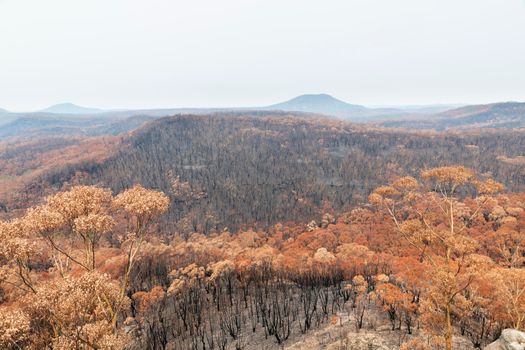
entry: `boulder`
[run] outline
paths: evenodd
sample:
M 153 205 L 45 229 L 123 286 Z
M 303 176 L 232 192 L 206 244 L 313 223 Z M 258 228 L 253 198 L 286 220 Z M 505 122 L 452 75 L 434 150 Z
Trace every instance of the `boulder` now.
M 335 217 L 328 213 L 325 213 L 322 218 L 321 225 L 322 228 L 326 228 L 331 224 L 335 224 L 336 222 L 336 221 Z
M 307 229 L 307 232 L 310 232 L 316 230 L 318 226 L 317 227 L 317 223 L 313 220 L 307 225 L 306 231 Z
M 498 340 L 488 345 L 484 350 L 525 350 L 525 333 L 514 329 L 505 329 Z

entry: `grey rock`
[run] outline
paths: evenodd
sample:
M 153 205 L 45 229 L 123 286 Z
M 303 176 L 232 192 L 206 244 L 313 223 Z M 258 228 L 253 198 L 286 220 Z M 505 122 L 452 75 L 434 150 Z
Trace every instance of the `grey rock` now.
M 317 221 L 312 220 L 307 226 L 306 230 L 309 232 L 313 231 L 318 228 L 318 226 L 316 222 Z
M 525 350 L 525 333 L 514 329 L 505 329 L 498 340 L 488 345 L 484 350 Z

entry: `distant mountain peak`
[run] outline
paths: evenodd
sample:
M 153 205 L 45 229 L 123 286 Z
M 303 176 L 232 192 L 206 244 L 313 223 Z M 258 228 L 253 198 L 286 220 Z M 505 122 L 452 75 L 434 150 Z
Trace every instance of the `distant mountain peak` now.
M 331 101 L 338 101 L 342 102 L 342 101 L 328 94 L 324 93 L 320 93 L 318 94 L 304 94 L 297 96 L 290 100 L 312 100 Z
M 40 112 L 52 113 L 59 114 L 87 114 L 100 113 L 105 111 L 100 109 L 80 106 L 76 105 L 72 103 L 59 103 L 61 104 L 56 104 L 44 109 L 39 111 Z
M 319 93 L 321 94 L 306 94 L 300 95 L 290 100 L 290 101 L 297 100 L 304 100 L 317 101 L 340 102 L 347 103 L 345 102 L 340 100 L 328 94 L 324 93 Z
M 284 102 L 266 107 L 266 109 L 271 109 L 289 111 L 293 111 L 317 113 L 332 115 L 336 115 L 345 114 L 349 112 L 363 111 L 367 109 L 363 106 L 351 104 L 338 99 L 328 94 L 323 93 L 319 94 L 307 94 L 301 95 Z

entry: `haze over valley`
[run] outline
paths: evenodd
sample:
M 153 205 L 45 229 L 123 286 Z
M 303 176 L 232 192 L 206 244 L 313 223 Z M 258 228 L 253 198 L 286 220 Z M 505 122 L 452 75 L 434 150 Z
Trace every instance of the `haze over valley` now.
M 53 135 L 87 135 L 91 136 L 109 134 L 114 135 L 132 130 L 153 119 L 173 115 L 191 114 L 198 115 L 219 113 L 248 114 L 255 114 L 259 111 L 271 111 L 300 113 L 303 118 L 331 118 L 345 121 L 384 127 L 407 128 L 430 130 L 444 130 L 448 129 L 469 130 L 480 128 L 520 128 L 525 126 L 525 103 L 513 102 L 505 102 L 482 105 L 438 105 L 379 108 L 372 108 L 348 103 L 326 94 L 308 94 L 298 96 L 287 101 L 268 106 L 256 107 L 206 108 L 170 108 L 127 110 L 121 109 L 107 110 L 83 107 L 70 103 L 57 104 L 41 110 L 32 112 L 10 112 L 6 110 L 0 110 L 0 139 L 7 139 L 11 137 L 27 137 Z

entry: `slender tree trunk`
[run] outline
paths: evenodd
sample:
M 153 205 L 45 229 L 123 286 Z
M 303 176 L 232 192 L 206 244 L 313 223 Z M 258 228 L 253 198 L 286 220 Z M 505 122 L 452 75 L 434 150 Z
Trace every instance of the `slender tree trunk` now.
M 446 309 L 446 320 L 447 324 L 446 337 L 446 350 L 452 350 L 452 341 L 453 333 L 451 319 L 451 315 L 450 304 L 447 304 Z

